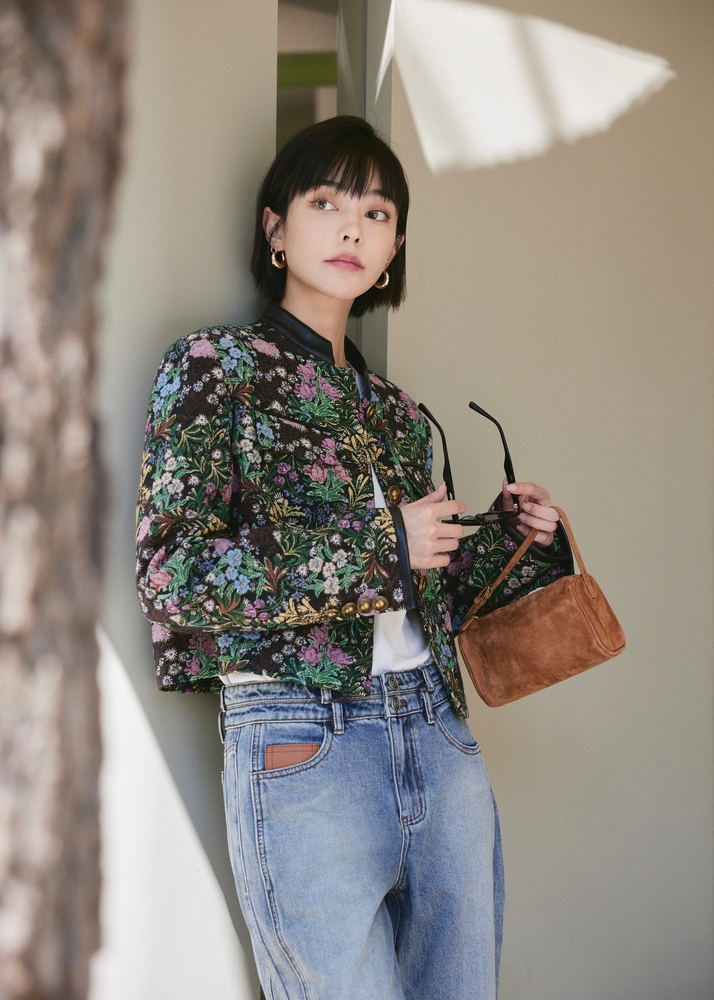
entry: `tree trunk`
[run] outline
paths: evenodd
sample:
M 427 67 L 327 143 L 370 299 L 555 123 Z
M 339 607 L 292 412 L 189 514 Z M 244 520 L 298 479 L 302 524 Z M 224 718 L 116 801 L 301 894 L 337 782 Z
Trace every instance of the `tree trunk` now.
M 121 85 L 125 42 L 123 0 L 0 0 L 0 1000 L 78 1000 L 87 996 L 89 959 L 98 944 L 99 848 L 97 783 L 100 758 L 95 628 L 100 576 L 98 537 L 103 513 L 98 487 L 93 401 L 96 312 L 94 298 L 119 162 L 122 119 Z

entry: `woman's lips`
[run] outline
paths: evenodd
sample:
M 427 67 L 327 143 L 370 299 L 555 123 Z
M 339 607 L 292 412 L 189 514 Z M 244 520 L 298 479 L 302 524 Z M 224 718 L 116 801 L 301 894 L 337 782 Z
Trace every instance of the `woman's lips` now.
M 327 262 L 339 269 L 352 272 L 362 271 L 363 267 L 357 258 L 351 255 L 342 255 L 338 257 L 330 259 Z

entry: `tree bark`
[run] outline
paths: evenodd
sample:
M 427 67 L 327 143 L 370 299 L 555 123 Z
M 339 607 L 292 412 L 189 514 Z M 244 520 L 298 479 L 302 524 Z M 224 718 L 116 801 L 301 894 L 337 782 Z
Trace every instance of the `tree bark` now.
M 104 512 L 98 487 L 93 401 L 96 310 L 94 298 L 120 155 L 125 34 L 123 0 L 0 0 L 0 1000 L 78 1000 L 87 996 L 89 959 L 98 945 L 99 849 L 97 780 L 101 753 L 98 715 L 96 622 L 100 579 L 99 528 Z

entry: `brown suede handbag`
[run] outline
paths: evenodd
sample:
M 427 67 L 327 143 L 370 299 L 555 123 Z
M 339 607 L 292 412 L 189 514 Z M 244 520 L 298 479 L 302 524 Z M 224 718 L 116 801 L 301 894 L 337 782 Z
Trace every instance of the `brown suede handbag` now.
M 488 706 L 497 707 L 531 694 L 613 658 L 625 648 L 625 636 L 618 620 L 596 581 L 588 574 L 565 513 L 556 506 L 582 575 L 564 577 L 480 618 L 477 613 L 533 543 L 537 529 L 532 530 L 497 579 L 477 596 L 458 632 L 458 645 L 477 692 Z

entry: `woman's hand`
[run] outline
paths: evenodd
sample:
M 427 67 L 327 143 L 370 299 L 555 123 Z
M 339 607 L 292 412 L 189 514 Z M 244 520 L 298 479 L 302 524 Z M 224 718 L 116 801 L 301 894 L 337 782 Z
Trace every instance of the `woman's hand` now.
M 442 522 L 441 518 L 448 518 L 465 513 L 465 505 L 458 500 L 446 501 L 446 485 L 442 483 L 435 491 L 414 502 L 401 507 L 401 511 L 406 531 L 410 558 L 411 569 L 427 569 L 448 566 L 451 557 L 447 554 L 456 549 L 464 531 L 462 525 L 449 522 Z
M 550 493 L 544 488 L 532 483 L 517 483 L 509 484 L 505 478 L 502 485 L 503 509 L 508 510 L 514 507 L 513 494 L 519 495 L 519 505 L 521 512 L 518 516 L 517 530 L 525 537 L 533 527 L 540 529 L 534 538 L 534 542 L 547 548 L 552 542 L 559 516 L 558 512 L 550 504 Z

